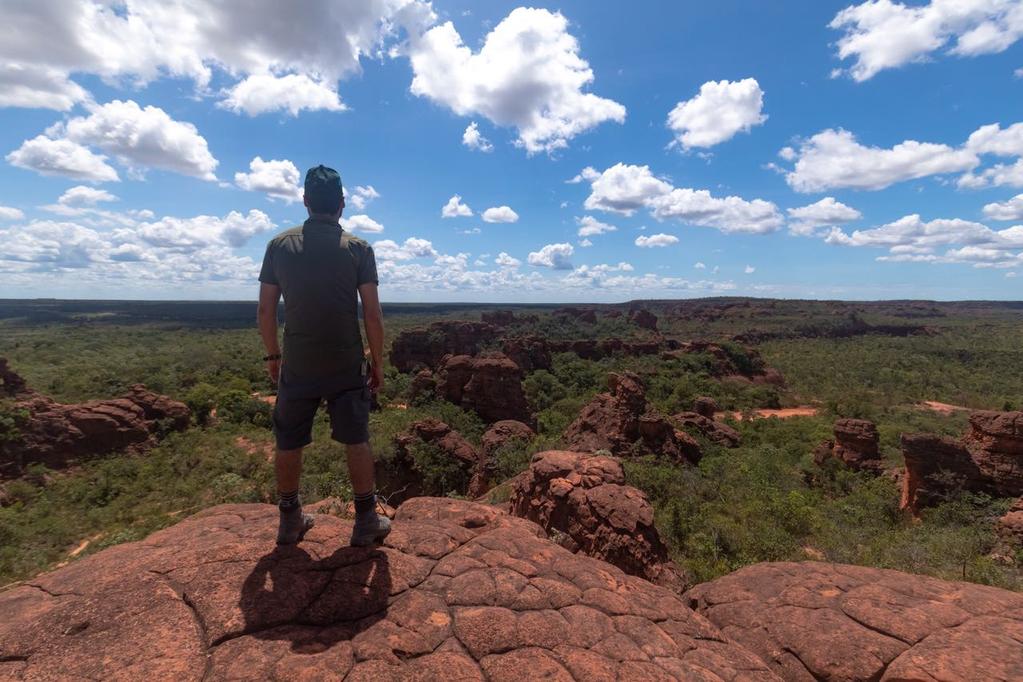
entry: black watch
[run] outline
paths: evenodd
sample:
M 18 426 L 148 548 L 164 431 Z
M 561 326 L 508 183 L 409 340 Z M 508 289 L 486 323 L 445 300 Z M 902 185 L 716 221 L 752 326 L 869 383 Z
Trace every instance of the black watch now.
M 281 353 L 272 353 L 274 354 L 269 354 L 263 357 L 263 361 L 266 362 L 276 360 L 280 360 L 282 356 L 281 357 Z

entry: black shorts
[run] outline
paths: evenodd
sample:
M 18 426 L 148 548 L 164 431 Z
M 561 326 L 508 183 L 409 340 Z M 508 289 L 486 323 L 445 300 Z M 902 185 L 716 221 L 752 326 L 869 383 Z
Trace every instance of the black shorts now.
M 316 412 L 322 402 L 326 402 L 331 428 L 331 439 L 344 444 L 359 444 L 369 442 L 370 392 L 363 379 L 358 380 L 361 386 L 351 387 L 351 382 L 344 383 L 331 380 L 304 382 L 289 381 L 282 371 L 273 416 L 273 429 L 278 450 L 294 450 L 305 446 L 312 442 L 311 434 Z

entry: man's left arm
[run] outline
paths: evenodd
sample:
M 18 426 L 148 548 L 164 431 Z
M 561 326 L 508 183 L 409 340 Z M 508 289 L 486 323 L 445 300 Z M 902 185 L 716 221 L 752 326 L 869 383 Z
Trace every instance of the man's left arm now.
M 278 308 L 281 292 L 279 285 L 262 282 L 260 286 L 259 301 L 257 311 L 258 326 L 268 358 L 266 362 L 268 374 L 275 385 L 279 379 L 281 362 L 280 357 L 281 352 L 278 336 Z

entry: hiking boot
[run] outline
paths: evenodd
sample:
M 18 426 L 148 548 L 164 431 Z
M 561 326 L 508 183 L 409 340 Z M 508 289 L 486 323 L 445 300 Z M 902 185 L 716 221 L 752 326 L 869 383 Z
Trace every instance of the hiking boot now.
M 307 531 L 314 526 L 314 520 L 312 516 L 302 513 L 301 507 L 297 506 L 293 509 L 280 511 L 280 519 L 277 540 L 277 545 L 291 545 L 296 544 L 303 539 Z
M 384 539 L 389 533 L 391 529 L 391 522 L 387 517 L 374 512 L 363 516 L 357 516 L 354 525 L 350 542 L 351 546 L 362 547 L 371 545 Z

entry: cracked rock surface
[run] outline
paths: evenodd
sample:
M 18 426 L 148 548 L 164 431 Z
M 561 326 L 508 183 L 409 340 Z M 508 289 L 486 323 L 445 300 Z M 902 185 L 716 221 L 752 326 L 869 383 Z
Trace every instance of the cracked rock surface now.
M 1023 594 L 964 582 L 953 582 L 890 570 L 835 564 L 808 562 L 756 564 L 687 591 L 687 601 L 726 635 L 754 652 L 783 679 L 844 681 L 865 680 L 929 682 L 959 680 L 1009 681 L 1023 679 Z
M 415 498 L 400 506 L 385 546 L 348 548 L 351 521 L 320 514 L 304 542 L 296 547 L 275 548 L 277 508 L 270 505 L 226 505 L 209 509 L 140 542 L 113 547 L 0 593 L 0 679 L 209 680 L 516 680 L 544 678 L 559 680 L 777 680 L 777 676 L 754 654 L 723 636 L 720 630 L 668 591 L 593 558 L 573 554 L 546 539 L 537 525 L 484 505 L 449 499 Z

